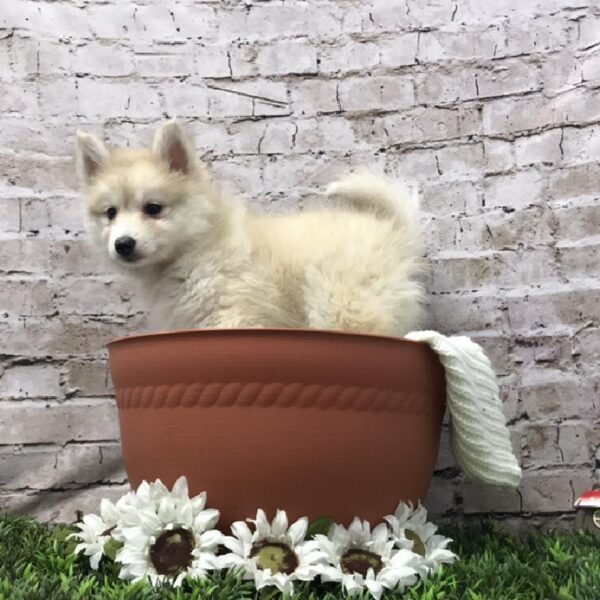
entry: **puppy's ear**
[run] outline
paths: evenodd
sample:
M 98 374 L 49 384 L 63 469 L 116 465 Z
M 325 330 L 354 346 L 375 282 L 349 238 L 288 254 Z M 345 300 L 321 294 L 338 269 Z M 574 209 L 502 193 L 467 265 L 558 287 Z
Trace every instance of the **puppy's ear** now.
M 110 159 L 108 150 L 102 141 L 99 140 L 94 136 L 77 130 L 76 149 L 76 160 L 78 175 L 83 184 L 88 185 L 98 172 L 100 170 L 108 164 Z
M 171 171 L 187 174 L 198 169 L 198 161 L 193 143 L 181 126 L 174 118 L 161 126 L 156 132 L 153 143 L 153 151 L 158 158 L 166 163 Z

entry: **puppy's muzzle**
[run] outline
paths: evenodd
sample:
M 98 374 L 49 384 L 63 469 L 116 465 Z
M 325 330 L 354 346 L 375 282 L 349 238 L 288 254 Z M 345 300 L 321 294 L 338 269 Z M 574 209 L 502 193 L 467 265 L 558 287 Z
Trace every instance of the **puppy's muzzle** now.
M 119 256 L 125 259 L 131 260 L 136 246 L 136 240 L 129 236 L 121 236 L 115 240 L 115 250 Z

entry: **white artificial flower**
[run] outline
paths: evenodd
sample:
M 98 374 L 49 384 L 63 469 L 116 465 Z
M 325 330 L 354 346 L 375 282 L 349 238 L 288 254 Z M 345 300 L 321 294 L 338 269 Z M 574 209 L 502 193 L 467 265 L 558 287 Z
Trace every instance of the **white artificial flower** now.
M 95 570 L 98 569 L 99 563 L 104 553 L 105 544 L 109 541 L 120 525 L 120 516 L 117 507 L 107 499 L 102 499 L 100 506 L 100 515 L 92 514 L 85 514 L 80 522 L 76 526 L 81 530 L 70 535 L 69 538 L 75 538 L 80 540 L 75 549 L 75 554 L 82 553 L 89 558 L 91 568 Z
M 359 592 L 366 588 L 374 598 L 378 600 L 385 589 L 403 591 L 405 587 L 413 585 L 417 580 L 417 571 L 415 567 L 419 557 L 407 549 L 396 549 L 385 523 L 380 524 L 371 531 L 369 523 L 355 518 L 348 529 L 339 525 L 334 525 L 327 536 L 321 535 L 314 536 L 318 546 L 326 554 L 329 565 L 321 568 L 322 581 L 340 582 L 349 596 Z
M 186 576 L 204 577 L 207 571 L 218 568 L 215 553 L 223 535 L 213 528 L 219 519 L 219 511 L 212 509 L 205 509 L 206 493 L 189 499 L 186 477 L 180 477 L 175 483 L 171 492 L 159 481 L 152 483 L 143 482 L 135 493 L 129 494 L 120 511 L 122 519 L 120 533 L 123 544 L 114 559 L 122 565 L 119 577 L 135 581 L 148 577 L 154 585 L 166 580 L 178 587 Z
M 420 503 L 417 508 L 413 509 L 412 505 L 400 502 L 394 514 L 384 517 L 391 530 L 391 538 L 394 543 L 395 547 L 408 547 L 422 558 L 417 565 L 418 573 L 424 577 L 436 571 L 442 563 L 451 564 L 457 559 L 456 555 L 445 547 L 453 540 L 436 534 L 437 526 L 427 520 L 427 511 Z
M 264 512 L 258 509 L 256 519 L 250 521 L 255 524 L 254 531 L 243 521 L 236 522 L 231 526 L 232 536 L 223 537 L 223 543 L 231 552 L 218 558 L 222 568 L 240 568 L 245 578 L 253 579 L 257 590 L 273 585 L 283 593 L 292 593 L 294 580 L 310 581 L 320 573 L 319 566 L 324 561 L 324 554 L 314 541 L 305 541 L 308 525 L 308 518 L 301 518 L 288 527 L 288 519 L 285 512 L 278 510 L 273 520 L 270 524 Z

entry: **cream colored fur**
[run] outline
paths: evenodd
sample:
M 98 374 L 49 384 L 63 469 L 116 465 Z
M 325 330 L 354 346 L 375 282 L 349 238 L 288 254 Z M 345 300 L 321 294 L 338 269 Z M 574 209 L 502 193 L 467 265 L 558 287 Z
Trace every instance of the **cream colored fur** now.
M 78 133 L 77 164 L 86 192 L 86 227 L 94 243 L 103 247 L 119 267 L 128 271 L 139 281 L 156 326 L 163 328 L 201 328 L 288 327 L 329 329 L 401 336 L 419 325 L 422 291 L 414 276 L 418 274 L 421 251 L 417 202 L 399 184 L 363 171 L 332 184 L 326 192 L 338 205 L 333 208 L 278 215 L 256 213 L 222 194 L 211 180 L 204 166 L 198 161 L 193 145 L 177 122 L 170 121 L 157 131 L 152 149 L 108 151 L 98 139 L 86 134 Z M 115 239 L 128 235 L 136 240 L 136 261 L 126 263 L 115 251 Z M 163 206 L 161 215 L 149 216 L 142 211 L 148 201 Z M 118 211 L 111 221 L 106 212 L 111 207 Z

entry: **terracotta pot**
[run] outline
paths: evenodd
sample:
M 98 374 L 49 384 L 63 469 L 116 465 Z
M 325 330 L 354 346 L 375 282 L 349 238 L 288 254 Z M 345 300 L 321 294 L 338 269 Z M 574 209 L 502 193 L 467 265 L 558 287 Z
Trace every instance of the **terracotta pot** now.
M 400 499 L 415 502 L 423 498 L 429 486 L 437 454 L 445 401 L 444 371 L 435 354 L 425 344 L 393 338 L 320 331 L 258 330 L 195 330 L 128 337 L 109 343 L 110 365 L 118 406 L 124 460 L 131 486 L 159 478 L 170 487 L 179 475 L 186 474 L 192 494 L 207 490 L 209 506 L 221 510 L 220 528 L 227 528 L 232 521 L 254 516 L 259 506 L 272 516 L 277 507 L 288 511 L 290 518 L 331 516 L 339 523 L 348 523 L 356 515 L 376 523 L 393 510 Z

